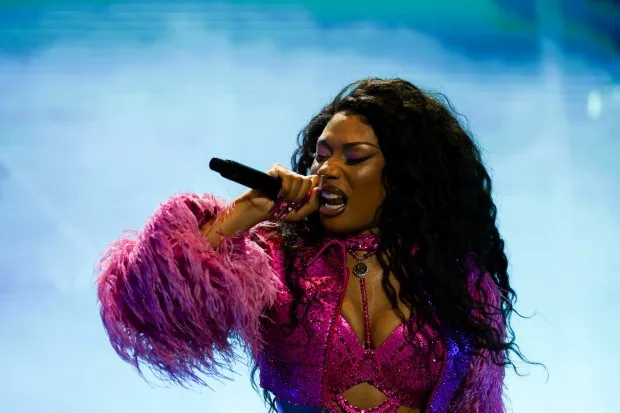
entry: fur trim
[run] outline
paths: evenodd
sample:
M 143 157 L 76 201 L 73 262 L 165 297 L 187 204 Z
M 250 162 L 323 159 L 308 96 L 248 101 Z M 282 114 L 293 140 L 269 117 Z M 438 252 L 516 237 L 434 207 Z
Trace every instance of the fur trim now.
M 503 385 L 505 373 L 504 366 L 496 364 L 488 349 L 474 355 L 469 365 L 462 385 L 452 403 L 451 411 L 462 413 L 505 413 L 503 399 Z M 501 298 L 498 286 L 488 273 L 484 273 L 476 266 L 474 256 L 469 256 L 466 262 L 470 272 L 469 286 L 473 299 L 484 304 L 491 318 L 491 325 L 504 337 L 506 328 L 501 311 Z M 496 356 L 495 361 L 500 361 Z
M 128 233 L 110 245 L 102 256 L 97 280 L 101 317 L 112 344 L 117 353 L 141 372 L 140 367 L 146 363 L 159 377 L 181 384 L 192 381 L 206 386 L 200 374 L 224 378 L 223 370 L 229 370 L 235 355 L 235 343 L 254 353 L 260 350 L 262 343 L 260 325 L 264 309 L 274 303 L 280 283 L 268 250 L 269 243 L 257 228 L 231 238 L 223 238 L 215 250 L 200 232 L 199 225 L 217 216 L 227 208 L 224 202 L 211 195 L 201 195 L 185 193 L 173 197 L 160 205 L 141 232 Z

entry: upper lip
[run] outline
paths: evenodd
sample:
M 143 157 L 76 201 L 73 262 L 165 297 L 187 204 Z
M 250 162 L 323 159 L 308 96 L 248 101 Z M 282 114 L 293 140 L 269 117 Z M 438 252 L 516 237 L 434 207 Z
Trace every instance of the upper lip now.
M 328 187 L 323 187 L 321 190 L 321 196 L 324 197 L 324 194 L 333 194 L 345 199 L 347 198 L 347 195 L 341 190 L 335 187 L 331 186 L 326 186 Z

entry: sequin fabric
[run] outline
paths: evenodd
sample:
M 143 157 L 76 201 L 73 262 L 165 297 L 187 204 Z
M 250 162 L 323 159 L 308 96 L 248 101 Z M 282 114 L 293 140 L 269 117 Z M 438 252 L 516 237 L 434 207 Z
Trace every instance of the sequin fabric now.
M 303 323 L 287 332 L 293 296 L 285 275 L 281 241 L 272 225 L 264 225 L 222 240 L 214 249 L 199 231 L 200 224 L 211 221 L 231 206 L 210 194 L 181 193 L 160 204 L 142 231 L 134 231 L 113 242 L 102 255 L 97 280 L 102 322 L 118 355 L 138 369 L 149 366 L 164 378 L 176 383 L 205 383 L 202 378 L 222 378 L 236 360 L 238 346 L 243 346 L 259 363 L 262 386 L 276 395 L 279 411 L 290 413 L 312 413 L 332 408 L 334 404 L 347 405 L 338 393 L 362 378 L 371 377 L 390 399 L 381 406 L 381 412 L 394 411 L 396 404 L 426 406 L 424 413 L 462 412 L 471 413 L 504 413 L 502 398 L 504 368 L 488 361 L 488 352 L 479 357 L 468 357 L 469 342 L 441 323 L 441 333 L 432 331 L 421 321 L 411 337 L 402 325 L 372 355 L 368 355 L 341 316 L 341 308 L 347 281 L 346 258 L 347 240 L 333 238 L 312 246 L 299 243 L 292 276 L 302 297 L 295 314 Z M 482 272 L 472 257 L 467 257 L 468 286 L 474 299 L 492 308 L 500 308 L 500 293 L 493 279 Z M 376 247 L 377 238 L 351 240 L 361 249 Z M 492 323 L 499 331 L 505 331 L 504 320 L 498 312 Z M 435 362 L 428 352 L 434 348 Z
M 307 323 L 296 328 L 288 338 L 281 330 L 281 325 L 289 321 L 287 304 L 293 299 L 283 291 L 283 298 L 269 315 L 271 322 L 266 325 L 270 339 L 263 354 L 261 365 L 261 384 L 291 403 L 302 405 L 324 405 L 328 412 L 357 412 L 394 413 L 401 406 L 423 409 L 440 378 L 444 359 L 444 349 L 440 334 L 425 324 L 411 335 L 406 325 L 401 323 L 376 350 L 362 344 L 340 312 L 347 282 L 358 282 L 354 277 L 350 281 L 346 264 L 347 248 L 366 251 L 377 248 L 378 238 L 365 236 L 347 239 L 328 239 L 319 249 L 303 248 L 294 266 L 304 291 L 303 305 L 298 309 L 297 317 L 307 317 Z M 362 410 L 348 402 L 342 395 L 345 390 L 364 382 L 369 383 L 386 395 L 386 400 L 369 410 Z
M 425 323 L 421 329 L 415 330 L 413 336 L 405 323 L 400 325 L 376 348 L 372 348 L 370 342 L 370 333 L 369 312 L 364 281 L 345 275 L 346 282 L 361 282 L 362 299 L 365 323 L 364 342 L 360 342 L 354 331 L 342 315 L 336 318 L 335 333 L 331 343 L 326 370 L 329 394 L 327 398 L 335 400 L 333 412 L 362 412 L 385 413 L 396 412 L 401 405 L 416 408 L 424 406 L 434 386 L 438 381 L 443 359 L 443 345 L 440 335 Z M 346 390 L 364 382 L 368 383 L 376 388 L 386 396 L 386 400 L 371 409 L 363 410 L 348 402 L 342 395 Z M 373 252 L 374 245 L 369 242 L 356 246 L 353 240 L 345 246 L 358 250 Z M 414 328 L 414 319 L 406 321 Z
M 362 382 L 368 382 L 387 396 L 387 400 L 371 412 L 391 412 L 400 406 L 419 408 L 425 406 L 432 390 L 439 379 L 443 361 L 444 351 L 442 341 L 436 331 L 425 327 L 423 331 L 416 331 L 412 338 L 405 325 L 401 324 L 377 349 L 364 349 L 359 340 L 344 318 L 339 316 L 336 323 L 335 334 L 331 346 L 326 369 L 327 380 L 329 384 L 329 397 L 336 400 L 341 408 L 348 412 L 362 411 L 353 409 L 339 396 L 346 390 Z

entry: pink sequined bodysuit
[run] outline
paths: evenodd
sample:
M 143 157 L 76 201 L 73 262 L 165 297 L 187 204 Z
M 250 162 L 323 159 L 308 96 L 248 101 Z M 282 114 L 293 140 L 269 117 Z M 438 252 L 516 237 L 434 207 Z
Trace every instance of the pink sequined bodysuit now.
M 363 292 L 362 298 L 365 317 L 364 340 L 360 341 L 341 313 L 347 282 L 361 282 L 347 273 L 347 240 L 326 239 L 319 245 L 306 245 L 300 241 L 290 277 L 285 269 L 282 240 L 270 227 L 256 228 L 234 237 L 224 238 L 214 249 L 199 231 L 200 223 L 215 219 L 228 205 L 211 195 L 179 194 L 161 205 L 142 231 L 115 241 L 102 256 L 98 285 L 102 320 L 114 349 L 122 358 L 136 367 L 146 364 L 175 382 L 202 382 L 201 374 L 213 377 L 226 377 L 225 371 L 236 359 L 236 346 L 241 345 L 255 358 L 260 370 L 260 386 L 275 395 L 279 412 L 348 412 L 396 413 L 400 406 L 418 408 L 426 413 L 503 413 L 502 392 L 504 368 L 489 362 L 488 354 L 472 357 L 468 340 L 443 325 L 439 332 L 428 323 L 413 316 L 389 335 L 377 349 L 371 349 L 367 298 Z M 467 257 L 465 261 L 470 275 L 466 282 L 474 299 L 498 309 L 500 301 L 496 284 Z M 349 404 L 341 394 L 363 382 L 369 383 L 385 395 L 385 399 L 374 408 L 363 410 Z M 292 329 L 287 329 L 294 307 L 300 323 Z M 299 305 L 295 308 L 290 279 L 295 279 Z M 497 317 L 496 328 L 503 330 L 503 318 Z
M 415 408 L 424 406 L 441 372 L 443 348 L 440 338 L 429 329 L 427 335 L 418 331 L 413 338 L 409 336 L 407 329 L 403 323 L 376 349 L 370 348 L 370 338 L 367 333 L 363 348 L 358 338 L 342 315 L 337 323 L 326 370 L 330 393 L 338 408 L 329 411 L 336 412 L 341 411 L 355 413 L 360 412 L 389 413 L 396 412 L 399 406 L 405 406 Z M 362 382 L 369 383 L 388 397 L 384 401 L 374 408 L 363 410 L 349 403 L 342 395 L 344 391 Z M 429 347 L 433 347 L 436 354 L 429 352 Z M 404 369 L 403 366 L 412 366 Z
M 326 372 L 330 398 L 334 401 L 328 405 L 328 411 L 336 413 L 358 413 L 362 412 L 383 413 L 396 413 L 400 406 L 415 408 L 423 407 L 440 375 L 443 357 L 443 347 L 440 337 L 435 330 L 427 328 L 417 331 L 411 336 L 405 323 L 401 324 L 376 348 L 372 348 L 370 321 L 366 283 L 364 277 L 348 277 L 348 282 L 359 282 L 360 286 L 364 317 L 364 338 L 362 343 L 342 314 L 337 318 L 327 360 Z M 342 393 L 360 383 L 367 383 L 382 392 L 386 397 L 380 404 L 369 409 L 362 409 L 352 404 L 343 397 Z M 352 245 L 354 250 L 368 250 L 372 253 L 377 247 L 369 238 L 356 245 Z M 356 240 L 347 240 L 346 243 L 355 244 Z

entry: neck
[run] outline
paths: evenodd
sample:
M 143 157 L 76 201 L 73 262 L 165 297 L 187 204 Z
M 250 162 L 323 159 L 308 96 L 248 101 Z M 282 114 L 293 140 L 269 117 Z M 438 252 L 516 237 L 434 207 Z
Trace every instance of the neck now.
M 380 237 L 370 231 L 364 231 L 364 232 L 344 234 L 340 234 L 339 236 L 328 236 L 328 238 L 335 239 L 342 243 L 348 251 L 371 251 L 376 252 L 378 248 Z
M 345 233 L 324 232 L 328 238 L 340 239 L 344 239 L 367 236 L 372 237 L 379 237 L 380 233 L 378 228 L 375 227 L 373 228 L 357 230 Z

